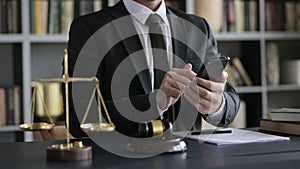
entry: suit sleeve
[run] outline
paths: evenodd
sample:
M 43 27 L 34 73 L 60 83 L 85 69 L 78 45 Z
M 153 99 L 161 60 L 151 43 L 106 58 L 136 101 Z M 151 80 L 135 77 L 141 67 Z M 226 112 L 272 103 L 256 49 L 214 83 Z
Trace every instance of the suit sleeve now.
M 224 115 L 220 114 L 220 117 L 216 117 L 213 119 L 219 119 L 214 121 L 213 121 L 208 118 L 204 115 L 201 116 L 210 123 L 216 126 L 225 126 L 230 124 L 234 119 L 238 111 L 240 103 L 240 101 L 239 97 L 234 88 L 231 84 L 227 82 L 225 88 L 224 94 L 225 100 L 226 101 Z M 206 24 L 206 30 L 208 41 L 206 49 L 206 59 L 212 58 L 216 56 L 218 56 L 217 44 L 216 40 L 213 35 L 209 26 L 205 19 L 203 19 L 204 23 L 205 26 Z M 200 118 L 199 117 L 196 123 L 199 123 L 199 119 L 202 119 Z
M 234 119 L 238 111 L 240 105 L 240 101 L 239 97 L 234 88 L 231 84 L 227 82 L 225 88 L 224 94 L 226 102 L 225 108 L 225 112 L 223 116 L 224 117 L 220 117 L 221 121 L 218 122 L 218 124 L 211 122 L 213 124 L 217 126 L 225 126 L 230 124 Z M 212 44 L 213 47 L 214 45 L 216 49 L 217 47 L 217 43 L 209 27 L 209 38 Z M 210 56 L 212 53 L 210 48 L 209 46 L 207 51 Z M 218 55 L 218 53 L 214 53 L 214 54 Z M 207 25 L 209 24 L 205 21 Z
M 157 109 L 153 110 L 156 104 L 153 93 L 145 94 L 141 92 L 137 92 L 137 94 L 130 95 L 129 97 L 120 97 L 113 100 L 110 92 L 111 88 L 111 77 L 113 74 L 114 67 L 119 65 L 115 64 L 116 60 L 121 60 L 114 57 L 116 56 L 120 57 L 121 53 L 127 53 L 122 51 L 123 44 L 121 43 L 115 46 L 110 52 L 118 52 L 116 53 L 108 53 L 109 59 L 105 58 L 103 60 L 99 66 L 97 73 L 97 77 L 99 78 L 100 82 L 100 88 L 105 101 L 106 106 L 109 112 L 110 117 L 112 121 L 116 126 L 116 130 L 121 133 L 129 136 L 133 136 L 137 133 L 138 127 L 138 123 L 133 120 L 129 120 L 126 116 L 130 115 L 128 109 L 132 107 L 138 111 L 143 112 L 151 110 L 153 117 L 159 118 L 159 114 Z M 69 58 L 69 73 L 70 77 L 72 77 L 77 58 L 79 55 L 82 48 L 88 40 L 93 34 L 83 21 L 77 18 L 73 22 L 70 29 L 69 36 L 68 48 Z M 69 94 L 70 92 L 69 104 L 70 102 L 70 132 L 73 136 L 78 137 L 82 137 L 87 136 L 80 128 L 80 123 L 81 119 L 78 119 L 76 113 L 72 96 L 72 89 L 70 84 Z M 140 116 L 141 120 L 149 117 L 144 117 Z M 136 87 L 131 90 L 139 91 Z M 121 110 L 119 110 L 121 106 L 126 107 Z M 155 104 L 150 104 L 149 99 L 153 101 L 150 101 Z M 133 117 L 136 119 L 139 117 Z

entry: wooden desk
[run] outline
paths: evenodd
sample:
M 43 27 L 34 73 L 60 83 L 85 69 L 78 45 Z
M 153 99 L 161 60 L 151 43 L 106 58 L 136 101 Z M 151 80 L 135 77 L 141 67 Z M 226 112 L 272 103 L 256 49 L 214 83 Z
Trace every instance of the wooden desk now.
M 55 143 L 64 143 L 64 141 L 48 142 L 14 143 L 0 144 L 0 168 L 3 169 L 9 168 L 10 169 L 66 169 L 93 169 L 141 169 L 168 169 L 173 168 L 184 169 L 195 169 L 219 168 L 242 169 L 253 168 L 258 169 L 262 168 L 265 169 L 270 168 L 275 169 L 300 168 L 300 137 L 292 137 L 290 141 L 284 141 L 264 143 L 257 143 L 238 145 L 217 146 L 208 144 L 201 144 L 191 141 L 187 141 L 188 151 L 184 153 L 170 154 L 164 154 L 149 158 L 135 159 L 121 157 L 110 153 L 100 148 L 89 140 L 85 140 L 84 144 L 93 146 L 93 159 L 89 161 L 64 163 L 60 162 L 46 162 L 46 147 Z

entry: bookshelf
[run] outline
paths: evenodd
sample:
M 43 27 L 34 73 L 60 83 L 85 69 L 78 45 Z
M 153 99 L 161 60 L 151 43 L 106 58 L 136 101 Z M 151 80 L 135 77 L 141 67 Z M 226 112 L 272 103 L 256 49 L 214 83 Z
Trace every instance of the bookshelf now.
M 300 85 L 294 84 L 288 84 L 268 85 L 266 75 L 266 67 L 267 63 L 266 56 L 266 45 L 271 42 L 277 44 L 279 51 L 279 60 L 281 61 L 293 58 L 300 59 L 300 55 L 295 52 L 300 44 L 300 31 L 267 31 L 265 28 L 265 2 L 270 0 L 255 0 L 257 3 L 257 30 L 237 32 L 227 30 L 225 24 L 220 31 L 214 33 L 217 40 L 219 49 L 222 54 L 234 57 L 239 57 L 254 84 L 253 86 L 238 86 L 236 89 L 241 98 L 246 102 L 247 127 L 255 127 L 259 126 L 259 118 L 266 117 L 268 107 L 281 106 L 286 107 L 290 106 L 299 108 Z M 20 0 L 21 26 L 21 31 L 18 33 L 1 33 L 0 38 L 0 53 L 13 58 L 6 67 L 1 66 L 0 73 L 8 76 L 1 76 L 0 82 L 0 86 L 7 85 L 20 85 L 22 90 L 22 99 L 21 122 L 30 122 L 31 118 L 29 111 L 31 95 L 31 89 L 30 84 L 36 77 L 54 77 L 61 76 L 62 68 L 61 66 L 63 54 L 63 49 L 67 47 L 68 35 L 59 33 L 38 35 L 32 32 L 31 11 L 31 0 Z M 195 0 L 169 0 L 172 1 L 178 1 L 181 9 L 184 8 L 187 13 L 195 14 Z M 0 135 L 10 133 L 14 134 L 19 132 L 17 124 L 12 126 L 0 126 Z M 22 140 L 27 141 L 31 141 L 34 135 L 30 132 L 25 132 Z M 106 5 L 112 5 L 119 0 L 104 0 Z M 0 61 L 5 61 L 1 57 Z M 6 0 L 0 0 L 1 2 Z

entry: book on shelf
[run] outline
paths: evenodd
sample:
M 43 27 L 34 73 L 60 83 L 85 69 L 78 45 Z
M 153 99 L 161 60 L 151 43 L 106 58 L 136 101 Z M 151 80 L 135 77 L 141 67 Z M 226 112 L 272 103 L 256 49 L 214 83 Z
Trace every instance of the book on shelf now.
M 223 0 L 216 0 L 212 1 L 202 0 L 196 0 L 198 1 L 194 1 L 194 3 L 195 9 L 194 14 L 203 18 L 206 19 L 206 20 L 210 26 L 211 30 L 214 32 L 219 32 L 222 30 L 223 24 L 224 14 L 223 10 L 224 10 Z
M 48 11 L 49 1 L 43 0 L 35 0 L 30 2 L 34 3 L 34 9 L 33 13 L 34 17 L 34 28 L 35 32 L 34 33 L 39 35 L 43 34 L 47 34 L 48 26 Z
M 297 1 L 296 4 L 296 30 L 299 31 L 300 31 L 300 1 Z
M 284 10 L 284 6 L 283 2 L 275 1 L 271 0 L 267 0 L 265 3 L 265 29 L 268 31 L 279 31 L 284 29 L 283 26 L 284 22 L 284 18 L 286 17 L 282 16 L 285 14 Z
M 245 4 L 243 0 L 234 0 L 234 9 L 235 7 L 234 13 L 236 21 L 235 22 L 235 31 L 238 32 L 243 32 L 245 29 L 245 8 L 244 6 Z
M 74 17 L 74 6 L 75 4 L 73 0 L 63 0 L 65 1 L 61 1 L 61 7 L 60 5 L 61 9 L 60 22 L 61 29 L 60 29 L 62 34 L 67 34 L 69 32 L 69 28 Z
M 266 66 L 266 70 L 267 84 L 270 85 L 278 85 L 280 80 L 280 72 L 279 55 L 279 51 L 278 46 L 276 43 L 272 42 L 268 42 L 266 45 L 266 59 L 267 63 Z
M 1 3 L 3 2 L 0 2 L 0 33 L 2 33 L 2 4 Z
M 97 11 L 103 9 L 103 4 L 102 0 L 94 0 L 93 5 L 93 11 Z
M 29 15 L 30 19 L 30 33 L 35 33 L 35 25 L 34 27 L 35 23 L 34 13 L 35 7 L 34 2 L 35 1 L 31 0 L 29 5 L 30 13 L 30 17 Z
M 299 121 L 300 123 L 300 108 L 269 108 L 268 113 L 269 120 L 270 119 L 276 121 Z
M 245 17 L 249 19 L 246 20 L 249 22 L 249 31 L 257 31 L 258 29 L 258 2 L 255 0 L 251 0 L 247 1 L 249 2 L 249 14 L 247 13 L 245 13 Z M 246 30 L 247 32 L 247 29 Z
M 235 14 L 234 1 L 232 0 L 227 0 L 226 3 L 226 14 L 227 18 L 226 16 L 227 20 L 227 31 L 231 32 L 235 31 Z
M 300 1 L 296 0 L 279 1 L 275 0 L 266 0 L 265 3 L 265 30 L 268 31 L 299 31 L 300 25 Z
M 232 32 L 257 31 L 258 29 L 258 5 L 256 0 L 246 0 L 248 1 L 240 0 L 227 0 L 226 2 L 225 0 L 226 19 L 226 23 L 227 31 Z
M 296 29 L 296 22 L 295 22 L 296 17 L 295 13 L 296 15 L 296 1 L 286 1 L 285 3 L 286 19 L 285 30 L 288 31 L 295 31 Z
M 7 11 L 7 33 L 12 33 L 12 25 L 13 27 L 12 22 L 12 16 L 13 18 L 12 11 L 12 1 L 7 0 L 9 1 L 6 2 L 7 4 L 6 3 L 7 7 L 6 5 Z
M 244 67 L 242 63 L 238 57 L 235 57 L 231 59 L 230 64 L 234 67 L 233 70 L 236 75 L 237 73 L 239 74 L 234 76 L 236 76 L 236 80 L 240 82 L 242 81 L 243 84 L 247 86 L 252 86 L 253 84 L 253 83 L 249 75 Z
M 12 87 L 0 87 L 0 126 L 13 125 L 20 124 L 20 118 L 21 104 L 21 100 L 20 94 L 21 94 L 19 86 L 14 86 Z
M 6 95 L 5 88 L 0 87 L 0 126 L 5 126 L 6 124 Z
M 244 28 L 245 31 L 250 31 L 250 17 L 246 17 L 246 16 L 250 16 L 250 1 L 244 1 L 244 14 L 245 18 L 244 21 L 245 19 L 244 26 L 245 30 Z
M 30 32 L 36 34 L 67 34 L 70 26 L 75 16 L 84 15 L 96 11 L 100 10 L 107 5 L 107 0 L 31 0 L 30 7 Z
M 61 32 L 61 26 L 60 28 L 61 23 L 61 19 L 60 21 L 61 15 L 61 2 L 57 0 L 50 0 L 49 3 L 49 13 L 48 20 L 49 18 L 48 25 L 48 33 L 52 34 L 56 34 Z
M 79 3 L 79 15 L 84 15 L 92 12 L 97 11 L 102 9 L 104 5 L 103 1 L 105 0 L 80 0 Z
M 231 84 L 236 87 L 238 86 L 242 86 L 243 84 L 243 82 L 240 76 L 240 74 L 239 74 L 234 66 L 230 64 L 227 64 L 226 68 L 225 66 L 225 71 L 227 72 L 228 76 L 227 81 Z
M 12 29 L 10 33 L 21 33 L 21 4 L 20 0 L 12 0 L 11 3 L 12 16 L 11 19 Z
M 280 133 L 287 134 L 296 135 L 300 135 L 300 122 L 296 122 L 290 121 L 291 122 L 285 121 L 276 121 L 268 119 L 261 119 L 260 122 L 260 130 L 270 132 Z
M 14 108 L 14 124 L 20 124 L 21 122 L 21 105 L 22 107 L 21 102 L 21 90 L 20 86 L 14 86 L 13 90 L 14 94 L 13 96 L 14 102 L 13 100 Z
M 14 93 L 13 88 L 6 88 L 6 125 L 13 125 L 14 123 Z
M 2 33 L 20 33 L 21 31 L 21 17 L 20 10 L 21 4 L 20 0 L 3 0 L 1 3 L 1 9 L 2 14 L 1 14 L 3 22 L 2 23 Z
M 1 9 L 1 33 L 8 33 L 8 14 L 7 5 L 8 7 L 7 3 L 7 0 L 2 0 L 0 1 Z
M 81 0 L 79 3 L 79 15 L 84 15 L 90 13 L 94 11 L 93 4 L 94 3 L 93 0 Z

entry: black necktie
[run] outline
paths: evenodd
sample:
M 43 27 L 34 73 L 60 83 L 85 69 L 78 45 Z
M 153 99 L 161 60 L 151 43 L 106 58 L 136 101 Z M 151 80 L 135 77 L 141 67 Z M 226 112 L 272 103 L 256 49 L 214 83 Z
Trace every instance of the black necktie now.
M 155 14 L 151 14 L 148 18 L 146 22 L 146 23 L 149 27 L 149 35 L 151 43 L 152 50 L 153 56 L 154 77 L 154 89 L 158 89 L 165 74 L 165 73 L 166 72 L 161 70 L 167 70 L 169 69 L 167 57 L 166 52 L 166 48 L 165 39 L 162 32 L 160 24 L 164 21 L 162 19 L 159 15 Z M 164 51 L 163 52 L 158 50 L 158 49 L 162 49 Z

